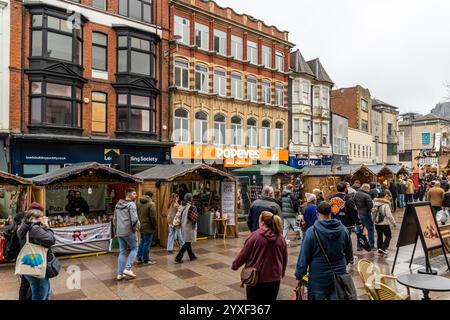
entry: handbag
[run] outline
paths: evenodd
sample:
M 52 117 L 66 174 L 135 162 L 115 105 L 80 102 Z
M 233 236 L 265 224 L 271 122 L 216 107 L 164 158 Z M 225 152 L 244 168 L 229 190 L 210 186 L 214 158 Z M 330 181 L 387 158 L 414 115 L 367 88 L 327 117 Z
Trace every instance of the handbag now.
M 49 248 L 48 255 L 48 261 L 46 271 L 46 278 L 53 278 L 57 277 L 60 271 L 61 267 L 61 266 L 58 260 L 52 251 Z
M 261 259 L 258 264 L 258 267 L 244 267 L 241 272 L 241 287 L 244 287 L 244 283 L 248 286 L 255 286 L 258 284 L 259 278 L 259 271 L 263 265 L 264 259 Z M 267 250 L 273 246 L 272 245 L 268 246 L 267 246 L 263 256 L 263 258 L 268 251 L 269 253 L 269 250 Z
M 181 226 L 182 215 L 185 210 L 189 208 L 186 207 L 182 208 L 180 206 L 174 218 L 173 222 L 173 226 L 176 228 Z
M 306 300 L 307 300 L 307 288 L 308 282 L 309 280 L 308 275 L 306 275 L 299 281 L 298 282 L 297 286 L 294 290 L 295 294 L 295 300 L 299 301 Z
M 350 274 L 346 273 L 341 275 L 337 275 L 329 259 L 328 255 L 327 255 L 320 239 L 320 237 L 314 225 L 314 232 L 319 245 L 320 249 L 331 269 L 333 274 L 334 280 L 334 284 L 336 295 L 338 300 L 357 300 L 357 294 L 355 286 L 352 278 Z
M 15 271 L 15 275 L 25 276 L 26 275 L 31 276 L 42 279 L 46 278 L 47 260 L 47 255 L 48 249 L 40 245 L 30 243 L 29 238 L 29 232 L 27 232 L 26 237 L 26 242 L 22 248 L 17 258 L 16 262 Z

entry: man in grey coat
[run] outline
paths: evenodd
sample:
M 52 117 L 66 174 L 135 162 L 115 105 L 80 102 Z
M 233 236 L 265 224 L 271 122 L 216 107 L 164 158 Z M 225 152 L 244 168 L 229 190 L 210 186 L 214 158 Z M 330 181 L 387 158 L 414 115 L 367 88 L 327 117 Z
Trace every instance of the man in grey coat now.
M 137 208 L 135 202 L 137 195 L 135 189 L 126 189 L 126 199 L 118 202 L 115 208 L 113 220 L 115 235 L 118 238 L 120 251 L 118 261 L 117 280 L 119 281 L 124 279 L 124 277 L 135 278 L 137 277 L 131 270 L 133 263 L 136 258 L 138 250 L 138 243 L 137 232 L 140 228 L 140 223 L 138 217 Z M 126 256 L 129 247 L 130 251 L 127 261 L 125 266 Z
M 253 232 L 259 229 L 259 218 L 262 212 L 266 211 L 270 212 L 275 215 L 277 215 L 281 217 L 282 213 L 280 206 L 276 202 L 274 198 L 274 189 L 269 186 L 265 186 L 262 190 L 261 198 L 254 201 L 251 206 L 249 212 L 247 219 L 247 224 L 251 232 Z
M 297 225 L 297 218 L 299 211 L 299 206 L 298 201 L 295 197 L 293 193 L 294 186 L 292 184 L 288 184 L 282 194 L 282 206 L 283 224 L 284 222 L 283 231 L 283 237 L 288 240 L 289 229 L 292 228 L 296 234 L 299 240 L 300 236 L 300 229 Z
M 374 247 L 374 223 L 372 219 L 372 209 L 374 205 L 372 198 L 370 194 L 371 189 L 369 184 L 363 184 L 361 188 L 357 192 L 354 198 L 355 202 L 357 208 L 361 223 L 367 228 L 368 232 L 368 239 L 370 244 L 373 249 Z M 359 242 L 358 243 L 357 251 L 361 251 L 361 248 Z

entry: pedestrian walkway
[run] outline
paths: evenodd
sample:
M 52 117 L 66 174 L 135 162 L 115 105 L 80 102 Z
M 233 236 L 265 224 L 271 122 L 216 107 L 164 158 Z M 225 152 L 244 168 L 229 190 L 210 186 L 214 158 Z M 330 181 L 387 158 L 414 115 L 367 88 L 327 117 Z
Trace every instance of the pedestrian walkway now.
M 240 250 L 249 232 L 239 234 L 239 238 L 234 238 L 198 241 L 194 246 L 194 250 L 199 259 L 194 262 L 186 262 L 182 264 L 174 264 L 174 254 L 168 254 L 164 249 L 152 248 L 151 257 L 158 264 L 150 266 L 135 266 L 134 271 L 138 277 L 134 280 L 124 280 L 118 283 L 115 279 L 115 275 L 117 260 L 117 254 L 113 253 L 106 255 L 61 261 L 64 269 L 56 279 L 52 279 L 53 300 L 86 300 L 147 299 L 152 300 L 181 299 L 206 300 L 240 300 L 245 299 L 245 289 L 240 287 L 240 273 L 232 271 L 230 267 L 232 262 Z M 279 300 L 290 300 L 294 299 L 293 289 L 297 284 L 294 274 L 300 248 L 293 233 L 289 251 L 289 260 L 286 275 L 282 282 L 279 296 Z M 17 300 L 19 284 L 14 275 L 13 266 L 2 265 L 0 269 L 0 299 Z M 388 258 L 378 257 L 375 251 L 370 253 L 355 252 L 359 259 L 366 258 L 376 263 L 383 273 L 390 273 L 394 257 L 399 228 L 393 230 L 393 237 Z M 81 289 L 71 290 L 66 285 L 69 276 L 66 272 L 67 267 L 76 265 L 81 269 Z M 395 274 L 409 273 L 408 267 L 413 246 L 401 249 L 396 268 Z M 357 288 L 359 299 L 367 299 L 364 287 L 358 276 L 355 263 L 350 269 Z M 431 293 L 431 299 L 450 299 L 450 294 L 440 293 Z M 420 264 L 423 253 L 419 249 L 414 262 Z M 412 299 L 421 299 L 421 292 L 412 290 Z M 402 212 L 397 212 L 395 216 L 400 226 Z M 413 264 L 413 270 L 423 266 L 419 264 Z M 399 285 L 399 290 L 406 291 L 406 289 Z

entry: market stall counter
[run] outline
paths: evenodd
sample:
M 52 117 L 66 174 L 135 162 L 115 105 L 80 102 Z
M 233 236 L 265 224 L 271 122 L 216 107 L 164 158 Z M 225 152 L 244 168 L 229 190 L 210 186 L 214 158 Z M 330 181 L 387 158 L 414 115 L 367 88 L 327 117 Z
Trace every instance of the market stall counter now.
M 152 191 L 154 195 L 154 199 L 157 205 L 157 237 L 161 246 L 166 246 L 167 242 L 168 230 L 167 220 L 164 216 L 168 210 L 169 200 L 172 193 L 178 193 L 181 199 L 186 193 L 192 193 L 194 197 L 194 204 L 198 209 L 199 214 L 198 229 L 198 235 L 214 236 L 215 231 L 214 224 L 214 219 L 227 219 L 227 234 L 233 236 L 237 236 L 237 182 L 236 178 L 229 174 L 220 170 L 205 164 L 184 164 L 182 165 L 159 165 L 145 171 L 136 175 L 139 178 L 144 180 L 142 187 L 142 193 Z
M 13 226 L 13 220 L 18 212 L 26 211 L 30 203 L 30 195 L 32 183 L 31 181 L 18 176 L 12 175 L 6 172 L 0 171 L 0 263 L 7 262 L 7 257 L 4 256 L 4 249 L 9 240 L 7 229 Z
M 115 204 L 121 199 L 125 199 L 125 190 L 134 187 L 139 194 L 142 180 L 136 177 L 101 164 L 91 162 L 73 165 L 42 175 L 33 178 L 32 200 L 42 204 L 45 213 L 49 218 L 49 224 L 55 233 L 56 241 L 53 251 L 60 254 L 79 254 L 106 251 L 110 250 L 112 231 L 111 221 L 113 217 Z

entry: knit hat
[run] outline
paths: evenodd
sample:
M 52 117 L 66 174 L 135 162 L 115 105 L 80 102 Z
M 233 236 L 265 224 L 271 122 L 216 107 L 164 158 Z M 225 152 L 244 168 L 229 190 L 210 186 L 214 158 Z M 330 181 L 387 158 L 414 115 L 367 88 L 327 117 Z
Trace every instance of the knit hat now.
M 308 203 L 312 202 L 316 200 L 316 196 L 315 195 L 310 193 L 306 193 L 306 199 Z
M 44 211 L 44 210 L 41 204 L 37 203 L 38 202 L 35 202 L 31 203 L 31 204 L 29 208 L 29 210 L 35 210 Z

